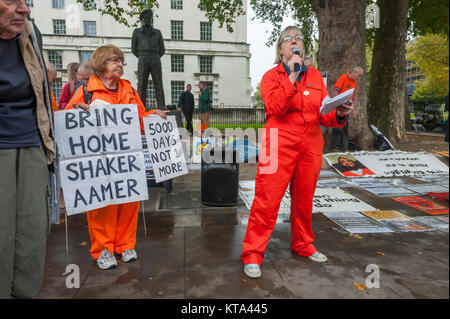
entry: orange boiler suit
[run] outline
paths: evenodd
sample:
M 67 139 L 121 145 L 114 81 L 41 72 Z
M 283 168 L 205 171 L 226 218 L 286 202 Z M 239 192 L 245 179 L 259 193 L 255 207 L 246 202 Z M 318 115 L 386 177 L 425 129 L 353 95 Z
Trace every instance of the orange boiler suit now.
M 338 118 L 335 110 L 324 116 L 319 113 L 322 100 L 328 95 L 322 76 L 317 69 L 302 67 L 300 82 L 295 80 L 295 86 L 290 82 L 287 71 L 282 62 L 264 74 L 261 83 L 261 95 L 264 102 L 267 121 L 265 126 L 266 134 L 262 141 L 255 185 L 255 196 L 251 209 L 245 237 L 243 243 L 243 250 L 241 257 L 244 264 L 254 263 L 261 265 L 263 260 L 265 249 L 275 225 L 280 204 L 290 182 L 291 212 L 291 250 L 298 255 L 309 256 L 317 251 L 313 245 L 314 237 L 311 226 L 311 222 L 313 203 L 313 197 L 322 164 L 322 153 L 324 141 L 319 125 L 335 127 L 345 126 L 345 118 Z M 269 161 L 261 161 L 261 154 L 269 154 L 271 140 L 270 135 L 276 133 L 269 129 L 278 129 L 278 145 L 274 145 L 278 151 L 278 157 L 268 155 Z M 274 160 L 278 162 L 277 168 L 271 172 L 260 173 L 262 169 L 266 169 Z
M 90 253 L 96 261 L 105 248 L 111 253 L 115 251 L 118 255 L 129 249 L 134 249 L 136 242 L 136 237 L 139 206 L 139 202 L 134 202 L 125 204 L 111 205 L 86 212 L 91 243 Z M 93 92 L 92 103 L 97 99 L 113 104 L 137 104 L 140 123 L 141 133 L 144 134 L 144 128 L 142 118 L 155 112 L 153 110 L 146 112 L 145 108 L 136 90 L 133 90 L 130 81 L 123 79 L 119 79 L 117 93 L 109 91 L 96 76 L 91 76 L 87 88 L 87 92 Z M 65 109 L 73 109 L 73 103 L 85 103 L 84 96 L 83 86 L 80 86 L 71 99 Z

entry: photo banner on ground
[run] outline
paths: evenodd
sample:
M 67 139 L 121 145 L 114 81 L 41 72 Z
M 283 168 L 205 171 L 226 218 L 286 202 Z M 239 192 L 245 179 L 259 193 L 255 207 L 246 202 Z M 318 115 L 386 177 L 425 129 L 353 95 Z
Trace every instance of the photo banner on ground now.
M 363 211 L 362 213 L 367 216 L 397 232 L 410 232 L 431 231 L 436 229 L 401 213 L 397 211 L 393 210 L 380 210 L 378 211 Z
M 358 212 L 327 212 L 329 213 L 322 213 L 338 225 L 350 233 L 386 233 L 393 232 L 391 229 L 386 227 L 362 214 Z
M 363 177 L 368 176 L 387 177 L 410 176 L 417 177 L 431 175 L 449 175 L 449 167 L 437 159 L 434 155 L 423 152 L 411 153 L 400 151 L 394 151 L 372 152 L 362 151 L 351 153 L 329 153 L 323 155 L 329 164 L 336 169 L 339 174 L 346 177 Z
M 187 174 L 188 174 L 183 148 L 181 141 L 180 136 L 176 122 L 175 116 L 168 116 L 166 120 L 156 115 L 152 115 L 144 118 L 144 126 L 148 149 L 156 182 L 157 183 Z
M 432 215 L 447 214 L 449 213 L 449 208 L 442 205 L 426 199 L 418 196 L 407 196 L 405 197 L 394 197 L 393 200 L 400 202 L 408 206 L 427 213 Z
M 59 152 L 61 181 L 68 215 L 80 213 L 114 204 L 120 204 L 139 201 L 148 199 L 144 159 L 140 134 L 140 127 L 137 105 L 100 105 L 95 107 L 91 107 L 89 112 L 80 109 L 66 110 L 55 112 L 55 137 Z

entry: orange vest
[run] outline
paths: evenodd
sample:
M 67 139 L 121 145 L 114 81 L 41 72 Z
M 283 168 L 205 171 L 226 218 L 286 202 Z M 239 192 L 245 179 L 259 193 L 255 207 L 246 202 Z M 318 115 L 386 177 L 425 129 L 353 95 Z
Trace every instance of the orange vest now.
M 98 99 L 111 104 L 137 104 L 139 116 L 141 133 L 144 134 L 144 127 L 142 118 L 155 112 L 155 110 L 146 111 L 137 91 L 132 88 L 131 84 L 128 80 L 122 79 L 118 79 L 118 92 L 114 93 L 108 90 L 103 84 L 97 76 L 91 76 L 87 88 L 87 92 L 93 92 L 91 103 Z M 85 103 L 83 86 L 80 86 L 70 100 L 66 108 L 64 109 L 73 109 L 73 103 Z

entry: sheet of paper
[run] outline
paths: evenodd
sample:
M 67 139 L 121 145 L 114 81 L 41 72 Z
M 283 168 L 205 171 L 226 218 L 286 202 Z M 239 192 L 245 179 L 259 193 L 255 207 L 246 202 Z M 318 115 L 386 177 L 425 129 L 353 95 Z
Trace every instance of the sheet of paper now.
M 382 233 L 393 232 L 392 230 L 386 227 L 362 214 L 358 212 L 327 212 L 329 213 L 322 213 L 338 225 L 350 233 Z
M 348 102 L 354 91 L 354 89 L 352 88 L 332 98 L 328 97 L 328 96 L 322 101 L 322 105 L 320 109 L 320 113 L 323 115 L 326 115 L 332 111 L 340 105 Z

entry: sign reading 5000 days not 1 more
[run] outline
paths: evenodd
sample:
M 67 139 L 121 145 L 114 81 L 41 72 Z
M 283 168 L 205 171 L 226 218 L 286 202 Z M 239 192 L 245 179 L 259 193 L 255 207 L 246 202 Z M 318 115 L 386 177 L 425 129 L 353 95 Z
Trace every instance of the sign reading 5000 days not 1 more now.
M 142 152 L 142 144 L 140 138 L 140 127 L 137 105 L 104 105 L 106 106 L 91 107 L 90 113 L 79 109 L 55 112 L 55 136 L 61 161 L 60 167 L 61 181 L 66 203 L 66 208 L 68 215 L 84 212 L 114 204 L 120 204 L 148 199 L 148 193 L 146 181 L 144 159 Z
M 188 171 L 179 132 L 177 126 L 175 116 L 168 116 L 166 120 L 156 115 L 152 115 L 144 118 L 145 135 L 146 135 L 148 147 L 153 168 L 155 179 L 157 183 L 183 175 L 188 174 Z

